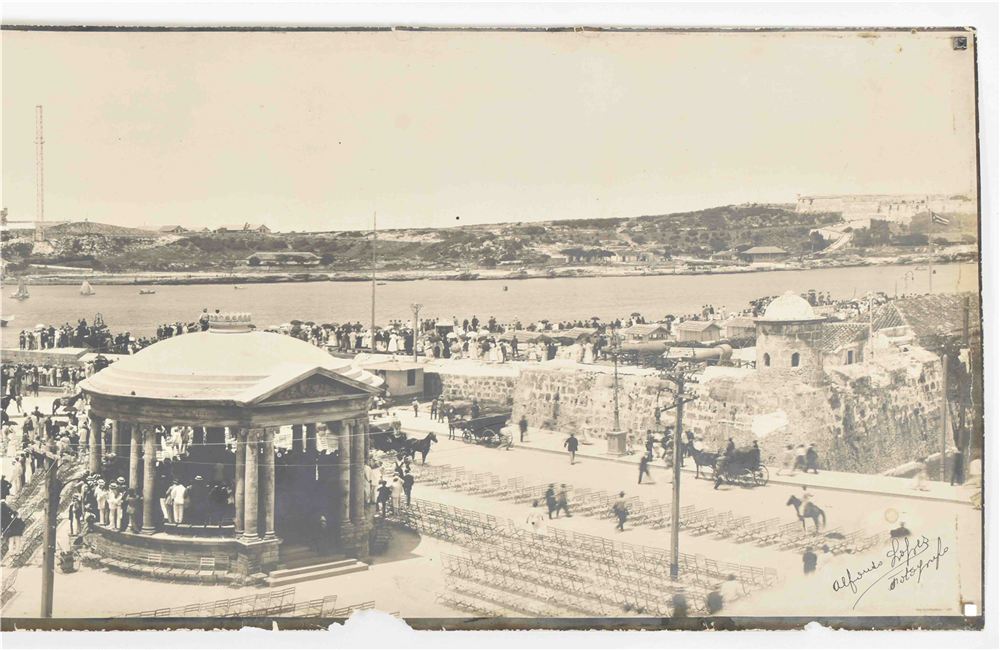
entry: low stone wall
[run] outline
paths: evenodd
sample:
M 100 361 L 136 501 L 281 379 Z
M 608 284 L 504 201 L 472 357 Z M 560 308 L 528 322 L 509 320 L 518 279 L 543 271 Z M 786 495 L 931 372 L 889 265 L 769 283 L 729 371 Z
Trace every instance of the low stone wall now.
M 512 422 L 518 422 L 522 416 L 527 418 L 530 427 L 571 432 L 601 438 L 614 428 L 614 377 L 611 373 L 581 371 L 574 369 L 534 369 L 523 371 L 514 392 Z M 618 396 L 619 404 L 619 418 L 621 430 L 640 432 L 656 428 L 654 413 L 657 403 L 657 395 L 661 382 L 657 377 L 620 375 Z M 661 403 L 672 401 L 667 394 L 661 399 Z
M 498 367 L 494 369 L 477 366 L 473 368 L 456 368 L 440 367 L 425 370 L 425 397 L 443 396 L 447 400 L 460 400 L 471 401 L 475 398 L 483 406 L 510 408 L 513 402 L 515 389 L 518 383 L 520 373 L 515 366 Z

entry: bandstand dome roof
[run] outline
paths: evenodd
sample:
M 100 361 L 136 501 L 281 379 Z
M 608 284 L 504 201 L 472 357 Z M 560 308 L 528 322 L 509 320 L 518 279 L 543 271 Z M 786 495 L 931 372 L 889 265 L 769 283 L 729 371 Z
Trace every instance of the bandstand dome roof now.
M 81 387 L 87 392 L 116 397 L 133 397 L 174 400 L 181 399 L 250 403 L 261 396 L 300 378 L 320 373 L 367 392 L 376 393 L 383 382 L 381 378 L 354 365 L 352 360 L 333 357 L 323 349 L 287 335 L 252 330 L 247 316 L 240 322 L 211 323 L 209 331 L 178 335 L 158 342 L 105 368 L 82 382 Z
M 772 301 L 767 307 L 762 317 L 756 319 L 762 321 L 800 321 L 821 320 L 823 316 L 817 316 L 812 307 L 806 300 L 792 291 L 788 291 L 783 295 Z

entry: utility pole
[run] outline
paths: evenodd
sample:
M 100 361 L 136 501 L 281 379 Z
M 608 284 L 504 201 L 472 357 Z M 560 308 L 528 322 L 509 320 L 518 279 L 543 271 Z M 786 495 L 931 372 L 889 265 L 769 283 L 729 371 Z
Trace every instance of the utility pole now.
M 43 559 L 41 613 L 41 618 L 51 618 L 53 613 L 54 579 L 56 540 L 56 533 L 61 485 L 57 477 L 58 461 L 54 458 L 50 458 L 47 465 L 46 486 L 46 497 L 44 507 L 45 527 L 43 535 Z
M 933 218 L 933 213 L 932 213 L 928 194 L 927 198 L 928 224 L 928 276 L 929 280 L 928 289 L 928 293 L 933 293 L 932 285 L 933 281 L 933 269 L 932 265 L 933 259 L 933 253 L 932 248 L 933 242 L 932 238 Z
M 43 110 L 41 105 L 36 105 L 36 189 L 37 193 L 36 200 L 36 217 L 37 221 L 35 229 L 35 237 L 36 241 L 44 241 L 44 157 L 43 116 Z
M 620 347 L 617 334 L 613 330 L 612 335 L 612 345 L 614 365 L 614 433 L 620 432 L 619 390 L 618 357 L 620 351 Z
M 683 434 L 683 406 L 684 374 L 679 374 L 676 379 L 677 392 L 676 423 L 675 427 L 673 457 L 674 469 L 672 496 L 671 534 L 671 562 L 670 571 L 672 579 L 677 579 L 679 575 L 679 530 L 680 508 L 681 458 L 681 442 Z
M 417 363 L 417 342 L 419 335 L 419 312 L 423 305 L 415 303 L 410 305 L 414 312 L 413 327 L 413 341 L 412 345 L 413 361 Z
M 682 443 L 683 435 L 683 404 L 694 401 L 695 397 L 688 395 L 684 395 L 684 387 L 686 382 L 685 371 L 681 370 L 674 374 L 668 374 L 664 378 L 676 385 L 676 398 L 674 403 L 665 410 L 676 408 L 676 419 L 673 446 L 673 477 L 671 513 L 671 579 L 677 579 L 679 575 L 679 534 L 680 502 Z
M 376 251 L 377 229 L 377 212 L 373 212 L 372 249 L 372 282 L 371 331 L 370 337 L 371 353 L 374 355 L 376 347 L 375 344 L 375 309 L 376 287 Z
M 942 483 L 946 480 L 946 464 L 948 413 L 948 398 L 947 394 L 948 372 L 948 360 L 947 351 L 942 356 L 941 407 L 941 432 L 940 436 L 941 454 L 941 469 L 940 474 Z

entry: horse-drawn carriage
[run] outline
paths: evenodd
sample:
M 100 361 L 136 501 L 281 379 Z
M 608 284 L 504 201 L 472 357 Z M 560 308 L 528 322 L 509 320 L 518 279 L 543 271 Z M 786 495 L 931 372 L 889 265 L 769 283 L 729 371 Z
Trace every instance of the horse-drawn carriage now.
M 406 457 L 415 458 L 416 453 L 420 453 L 424 463 L 432 443 L 439 441 L 434 433 L 428 433 L 424 438 L 411 438 L 401 431 L 397 434 L 391 426 L 383 425 L 373 425 L 370 429 L 370 441 L 373 449 L 380 452 L 396 454 L 398 458 Z
M 768 482 L 769 473 L 766 467 L 760 463 L 760 450 L 756 447 L 743 447 L 734 449 L 729 456 L 723 455 L 719 456 L 715 470 L 716 481 L 717 485 L 723 480 L 731 484 L 737 483 L 746 486 L 764 486 Z
M 465 419 L 456 421 L 455 425 L 462 433 L 463 442 L 480 444 L 491 447 L 511 446 L 513 438 L 509 432 L 503 429 L 510 418 L 511 411 L 501 413 L 484 415 L 477 418 Z

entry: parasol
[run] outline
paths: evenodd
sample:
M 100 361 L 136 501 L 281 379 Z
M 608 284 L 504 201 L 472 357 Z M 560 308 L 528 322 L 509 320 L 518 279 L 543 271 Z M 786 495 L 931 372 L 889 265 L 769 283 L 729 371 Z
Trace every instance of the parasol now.
M 290 321 L 291 325 L 297 326 L 303 324 L 303 321 L 295 319 L 294 319 Z

